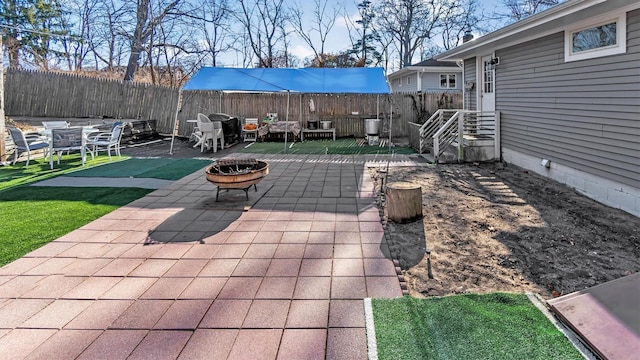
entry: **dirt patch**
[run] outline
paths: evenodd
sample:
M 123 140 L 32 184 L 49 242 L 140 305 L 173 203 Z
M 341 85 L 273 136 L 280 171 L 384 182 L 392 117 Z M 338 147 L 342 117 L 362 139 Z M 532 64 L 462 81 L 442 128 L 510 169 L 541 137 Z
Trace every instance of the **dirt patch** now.
M 414 296 L 438 296 L 457 293 L 498 291 L 517 292 L 532 291 L 548 298 L 573 292 L 640 271 L 640 219 L 622 211 L 605 206 L 579 194 L 570 188 L 517 167 L 500 164 L 440 165 L 436 167 L 414 169 L 398 168 L 389 170 L 387 181 L 408 181 L 422 186 L 424 219 L 407 224 L 387 223 L 390 253 L 401 263 L 410 293 Z M 426 253 L 430 249 L 430 265 Z

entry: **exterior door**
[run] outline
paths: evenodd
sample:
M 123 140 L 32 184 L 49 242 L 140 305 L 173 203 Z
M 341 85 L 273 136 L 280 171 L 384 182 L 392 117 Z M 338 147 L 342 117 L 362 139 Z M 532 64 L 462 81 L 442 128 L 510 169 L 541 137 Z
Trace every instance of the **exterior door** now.
M 495 111 L 495 66 L 491 64 L 492 55 L 488 55 L 481 58 L 479 65 L 478 74 L 480 74 L 480 78 L 478 82 L 481 84 L 480 98 L 480 110 L 484 112 L 491 112 Z

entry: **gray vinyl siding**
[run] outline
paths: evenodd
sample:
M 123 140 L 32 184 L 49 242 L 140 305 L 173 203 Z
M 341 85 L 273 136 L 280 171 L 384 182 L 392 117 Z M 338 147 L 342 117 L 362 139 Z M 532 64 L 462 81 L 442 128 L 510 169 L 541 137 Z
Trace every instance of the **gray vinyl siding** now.
M 472 90 L 468 91 L 464 91 L 464 108 L 468 110 L 477 110 L 477 90 L 480 85 L 475 82 L 477 82 L 476 73 L 476 58 L 474 57 L 469 59 L 465 59 L 464 64 L 464 83 L 470 81 L 474 83 L 475 85 Z
M 564 63 L 564 34 L 561 32 L 495 52 L 501 59 L 496 71 L 496 110 L 500 110 L 502 123 L 501 139 L 503 147 L 566 165 L 611 180 L 640 188 L 640 10 L 627 13 L 627 53 Z M 469 66 L 465 60 L 465 72 L 467 80 L 475 77 Z M 475 58 L 471 61 L 475 70 Z

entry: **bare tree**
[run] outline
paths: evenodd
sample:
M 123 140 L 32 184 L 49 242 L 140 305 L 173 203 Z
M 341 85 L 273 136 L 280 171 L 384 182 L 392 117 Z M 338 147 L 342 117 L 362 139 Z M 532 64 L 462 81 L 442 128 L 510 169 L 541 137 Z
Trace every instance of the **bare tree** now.
M 290 22 L 293 27 L 296 34 L 301 37 L 304 42 L 312 49 L 317 67 L 324 67 L 324 61 L 325 47 L 328 35 L 334 26 L 337 18 L 340 12 L 338 7 L 328 8 L 329 0 L 314 0 L 313 14 L 312 21 L 306 23 L 303 19 L 304 13 L 299 3 L 291 9 L 291 17 Z
M 167 3 L 160 0 L 154 9 L 152 0 L 138 0 L 136 8 L 136 18 L 134 30 L 129 36 L 131 45 L 128 63 L 124 78 L 125 81 L 133 81 L 134 76 L 139 64 L 140 56 L 144 51 L 148 41 L 153 34 L 156 27 L 169 15 L 178 15 L 174 12 L 182 0 L 172 0 Z
M 539 12 L 563 2 L 563 0 L 503 0 L 504 6 L 508 9 L 509 13 L 508 17 L 515 21 L 518 21 Z
M 237 17 L 243 27 L 248 44 L 253 54 L 256 58 L 256 65 L 259 67 L 274 67 L 274 61 L 278 51 L 285 47 L 285 41 L 286 35 L 283 31 L 285 22 L 288 20 L 288 12 L 284 5 L 284 0 L 240 0 L 240 10 Z
M 121 29 L 121 23 L 125 22 L 126 8 L 119 2 L 112 0 L 98 0 L 94 16 L 91 16 L 89 30 L 85 36 L 85 40 L 89 48 L 90 56 L 92 56 L 95 68 L 100 69 L 102 64 L 110 71 L 116 66 L 120 65 L 126 39 L 124 35 L 126 31 Z
M 401 67 L 410 65 L 416 52 L 422 45 L 424 41 L 428 40 L 434 36 L 434 30 L 438 25 L 438 21 L 442 11 L 442 3 L 438 0 L 383 0 L 380 8 L 380 12 L 386 15 L 379 18 L 380 31 L 391 34 L 393 38 L 401 60 Z
M 87 40 L 90 36 L 93 29 L 92 22 L 96 15 L 96 11 L 99 0 L 72 0 L 66 4 L 71 8 L 69 12 L 63 19 L 64 25 L 71 29 L 73 22 L 77 23 L 74 28 L 75 36 L 67 38 L 63 38 L 61 42 L 67 67 L 70 71 L 77 71 L 82 70 L 85 59 L 90 51 L 89 44 Z
M 231 48 L 229 41 L 230 29 L 230 22 L 233 11 L 227 0 L 207 0 L 203 2 L 203 33 L 211 66 L 217 66 L 217 60 L 220 54 L 225 52 Z
M 440 18 L 439 25 L 439 29 L 441 36 L 443 49 L 448 50 L 460 44 L 465 33 L 469 31 L 477 31 L 481 33 L 485 33 L 489 30 L 486 25 L 489 20 L 479 8 L 477 0 L 443 0 L 442 12 Z

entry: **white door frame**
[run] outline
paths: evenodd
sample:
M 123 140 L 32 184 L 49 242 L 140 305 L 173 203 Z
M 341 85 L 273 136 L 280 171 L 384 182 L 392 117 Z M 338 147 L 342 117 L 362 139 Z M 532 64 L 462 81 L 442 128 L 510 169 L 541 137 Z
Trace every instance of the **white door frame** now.
M 476 63 L 478 89 L 477 94 L 477 106 L 479 111 L 495 111 L 495 67 L 491 70 L 486 70 L 486 61 L 496 57 L 494 53 L 477 57 L 477 65 Z

